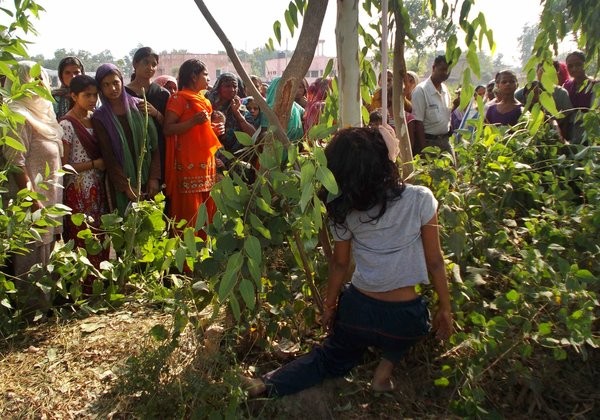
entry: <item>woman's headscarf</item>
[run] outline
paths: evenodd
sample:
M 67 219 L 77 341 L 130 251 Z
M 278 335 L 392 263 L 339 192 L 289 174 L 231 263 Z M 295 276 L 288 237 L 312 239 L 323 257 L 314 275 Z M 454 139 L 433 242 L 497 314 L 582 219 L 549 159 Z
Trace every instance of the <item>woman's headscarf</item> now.
M 175 77 L 167 75 L 160 75 L 152 81 L 162 87 L 166 87 L 164 86 L 169 82 L 173 82 L 177 87 L 177 81 Z
M 302 117 L 304 110 L 301 106 L 294 101 L 291 110 L 286 133 L 289 139 L 293 141 L 302 138 L 304 133 L 302 123 Z M 275 103 L 277 88 L 281 79 L 282 78 L 278 77 L 273 79 L 267 91 L 266 101 L 269 107 L 273 108 Z
M 100 89 L 101 106 L 94 112 L 93 117 L 101 122 L 110 138 L 113 152 L 133 186 L 137 184 L 136 162 L 132 161 L 139 158 L 141 151 L 141 146 L 145 139 L 146 151 L 142 165 L 142 184 L 147 183 L 150 170 L 151 154 L 158 147 L 156 126 L 150 122 L 146 127 L 144 115 L 135 106 L 142 100 L 128 94 L 123 85 L 121 96 L 126 112 L 126 116 L 132 132 L 134 150 L 129 150 L 129 143 L 122 126 L 112 108 L 109 101 L 105 98 Z M 99 86 L 104 78 L 112 73 L 116 74 L 123 84 L 123 77 L 120 71 L 115 65 L 108 63 L 102 65 L 97 69 L 95 78 Z M 117 206 L 123 212 L 127 202 L 127 198 L 117 194 Z
M 240 89 L 240 82 L 238 77 L 232 73 L 227 72 L 221 74 L 218 78 L 211 90 L 208 91 L 205 96 L 211 103 L 214 109 L 222 112 L 226 115 L 225 126 L 225 133 L 219 137 L 222 144 L 227 151 L 233 153 L 243 148 L 235 136 L 235 132 L 241 129 L 231 109 L 231 102 L 223 103 L 220 100 L 219 91 L 222 85 L 227 82 L 236 82 L 238 90 L 237 92 L 239 97 Z
M 43 139 L 56 143 L 58 145 L 61 157 L 63 154 L 63 146 L 62 139 L 63 131 L 57 121 L 53 107 L 50 101 L 32 92 L 30 96 L 23 96 L 18 99 L 9 101 L 8 105 L 11 110 L 23 116 L 26 120 Z M 31 71 L 36 64 L 34 61 L 22 61 L 17 64 L 17 75 L 21 85 L 35 82 L 36 78 L 31 76 Z M 49 91 L 49 80 L 47 72 L 42 68 L 40 68 L 39 82 L 43 88 Z M 8 79 L 6 89 L 10 91 L 13 83 Z
M 331 78 L 317 78 L 309 87 L 307 93 L 307 105 L 304 116 L 304 120 L 305 134 L 314 125 L 318 124 L 322 111 L 324 107 L 326 98 L 331 85 Z

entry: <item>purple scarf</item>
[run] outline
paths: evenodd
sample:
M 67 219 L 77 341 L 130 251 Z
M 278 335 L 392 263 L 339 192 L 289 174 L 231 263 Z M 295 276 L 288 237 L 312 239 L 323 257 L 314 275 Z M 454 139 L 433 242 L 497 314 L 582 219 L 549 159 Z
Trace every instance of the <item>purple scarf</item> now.
M 106 76 L 112 73 L 116 74 L 122 82 L 122 90 L 121 99 L 125 107 L 127 116 L 131 111 L 131 109 L 137 110 L 136 104 L 141 100 L 128 94 L 123 83 L 123 77 L 121 71 L 113 64 L 107 63 L 102 65 L 96 70 L 95 79 L 98 84 L 100 92 L 100 97 L 102 105 L 94 112 L 93 117 L 101 122 L 105 128 L 110 139 L 112 147 L 116 157 L 121 165 L 123 165 L 124 154 L 120 136 L 116 128 L 117 119 L 108 100 L 101 94 L 101 82 Z

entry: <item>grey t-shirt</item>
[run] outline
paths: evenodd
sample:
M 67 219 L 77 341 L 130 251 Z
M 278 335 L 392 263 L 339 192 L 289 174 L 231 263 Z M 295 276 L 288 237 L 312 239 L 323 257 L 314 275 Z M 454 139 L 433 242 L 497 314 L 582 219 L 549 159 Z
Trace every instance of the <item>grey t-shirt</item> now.
M 403 287 L 429 282 L 421 236 L 421 228 L 435 215 L 437 208 L 437 201 L 429 189 L 422 186 L 407 185 L 400 198 L 389 201 L 384 215 L 375 221 L 368 221 L 380 211 L 377 207 L 366 212 L 360 211 L 351 211 L 346 218 L 345 227 L 330 226 L 334 240 L 339 241 L 351 240 L 353 254 L 356 266 L 352 281 L 355 286 L 366 291 L 377 292 L 388 291 Z

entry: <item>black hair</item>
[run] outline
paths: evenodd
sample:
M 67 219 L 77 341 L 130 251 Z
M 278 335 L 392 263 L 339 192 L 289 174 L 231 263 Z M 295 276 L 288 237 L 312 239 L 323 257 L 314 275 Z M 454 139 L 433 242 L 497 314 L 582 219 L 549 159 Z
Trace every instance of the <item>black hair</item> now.
M 183 62 L 179 69 L 178 76 L 178 89 L 181 90 L 186 87 L 189 87 L 190 84 L 194 75 L 198 75 L 206 69 L 206 65 L 201 61 L 197 59 L 192 58 L 187 60 Z
M 383 118 L 382 114 L 380 110 L 373 110 L 369 115 L 369 125 L 378 124 L 382 124 L 383 120 Z
M 132 59 L 132 63 L 134 66 L 139 62 L 145 58 L 151 56 L 155 58 L 158 64 L 159 59 L 159 55 L 150 47 L 141 47 L 135 52 L 133 57 Z M 136 75 L 134 70 L 132 74 L 131 75 L 131 81 L 135 80 Z
M 98 88 L 98 84 L 94 78 L 88 75 L 78 75 L 72 79 L 71 83 L 69 87 L 70 92 L 76 94 L 76 95 L 84 91 L 91 86 Z
M 136 64 L 143 59 L 150 56 L 154 57 L 157 61 L 158 63 L 159 59 L 159 55 L 150 47 L 142 47 L 137 50 L 134 54 L 133 58 L 132 59 L 132 64 Z
M 70 65 L 74 65 L 78 67 L 81 71 L 81 74 L 85 74 L 84 66 L 79 58 L 72 56 L 67 56 L 60 60 L 58 67 L 58 77 L 60 82 L 64 85 L 64 83 L 62 79 L 62 75 L 66 67 Z
M 323 189 L 320 193 L 321 198 L 325 201 L 329 219 L 339 226 L 343 226 L 347 216 L 352 210 L 366 211 L 380 205 L 378 214 L 365 222 L 377 220 L 385 213 L 388 200 L 400 197 L 404 189 L 397 165 L 389 159 L 388 149 L 384 140 L 378 129 L 366 127 L 361 128 L 352 127 L 339 130 L 325 148 L 325 154 L 327 158 L 327 165 L 333 174 L 339 188 L 339 194 L 331 200 L 327 199 L 327 192 Z
M 576 50 L 571 52 L 566 56 L 565 61 L 569 59 L 569 57 L 574 56 L 580 58 L 584 63 L 586 59 L 585 53 L 579 50 Z
M 518 80 L 517 77 L 516 73 L 513 71 L 508 69 L 504 69 L 496 73 L 495 78 L 495 83 L 498 85 L 502 76 L 508 76 L 512 77 L 516 80 Z
M 444 55 L 439 55 L 435 57 L 433 64 L 433 66 L 437 66 L 441 64 L 445 64 L 449 65 L 452 63 L 447 62 L 446 56 Z

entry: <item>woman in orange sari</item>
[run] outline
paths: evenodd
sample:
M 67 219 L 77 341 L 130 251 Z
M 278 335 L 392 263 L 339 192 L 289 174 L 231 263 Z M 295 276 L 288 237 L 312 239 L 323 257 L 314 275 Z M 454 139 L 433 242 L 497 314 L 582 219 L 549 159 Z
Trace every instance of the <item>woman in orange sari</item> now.
M 217 207 L 210 197 L 210 191 L 216 181 L 216 165 L 215 153 L 221 146 L 217 136 L 225 132 L 223 123 L 211 124 L 212 105 L 202 92 L 208 87 L 209 77 L 205 64 L 195 58 L 184 62 L 179 69 L 178 82 L 179 91 L 170 97 L 167 105 L 163 128 L 166 140 L 165 174 L 166 194 L 169 199 L 169 215 L 177 220 L 185 219 L 191 227 L 195 226 L 198 209 L 202 202 L 206 204 L 210 223 Z

